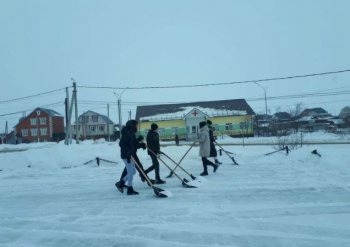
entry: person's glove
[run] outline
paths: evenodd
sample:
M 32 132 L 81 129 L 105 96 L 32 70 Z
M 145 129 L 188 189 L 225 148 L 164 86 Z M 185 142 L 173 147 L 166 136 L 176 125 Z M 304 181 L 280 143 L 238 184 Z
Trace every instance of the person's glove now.
M 140 144 L 141 148 L 144 150 L 147 148 L 145 143 L 143 142 L 141 143 Z
M 140 134 L 137 138 L 138 143 L 139 142 L 145 139 L 144 138 L 142 135 L 141 136 Z

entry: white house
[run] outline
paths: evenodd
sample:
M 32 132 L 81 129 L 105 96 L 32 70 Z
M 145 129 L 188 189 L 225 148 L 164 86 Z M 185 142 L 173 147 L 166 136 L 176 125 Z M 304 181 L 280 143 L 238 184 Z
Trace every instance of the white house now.
M 107 116 L 91 111 L 87 111 L 79 116 L 78 119 L 78 124 L 73 124 L 74 134 L 77 127 L 78 128 L 79 134 L 81 139 L 94 139 L 105 138 L 107 141 L 109 138 L 113 140 L 116 139 L 115 130 L 115 125 Z

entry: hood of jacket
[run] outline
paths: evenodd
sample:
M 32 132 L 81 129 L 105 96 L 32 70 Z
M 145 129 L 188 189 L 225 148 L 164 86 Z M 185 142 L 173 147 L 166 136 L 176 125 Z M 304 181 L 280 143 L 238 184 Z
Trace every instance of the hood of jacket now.
M 124 134 L 129 131 L 131 131 L 135 133 L 137 132 L 137 127 L 136 127 L 138 123 L 136 120 L 131 120 L 127 121 L 127 122 L 125 126 L 122 130 L 122 134 Z
M 207 125 L 203 126 L 201 129 L 200 127 L 200 132 L 209 132 L 209 129 Z

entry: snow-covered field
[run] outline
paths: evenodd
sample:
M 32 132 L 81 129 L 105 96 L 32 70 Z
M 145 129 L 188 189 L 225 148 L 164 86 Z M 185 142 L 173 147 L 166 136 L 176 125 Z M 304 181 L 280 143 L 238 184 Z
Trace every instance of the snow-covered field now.
M 151 189 L 140 181 L 139 177 L 135 174 L 134 187 L 141 194 L 137 196 L 128 196 L 117 191 L 114 184 L 119 177 L 124 166 L 119 157 L 118 143 L 97 142 L 87 141 L 78 145 L 66 146 L 62 143 L 21 144 L 16 146 L 0 145 L 0 246 L 159 246 L 289 246 L 350 246 L 350 144 L 322 145 L 307 145 L 291 152 L 288 156 L 282 151 L 268 156 L 263 154 L 274 151 L 273 146 L 224 146 L 228 150 L 235 153 L 235 157 L 241 166 L 234 166 L 227 156 L 218 156 L 223 163 L 215 174 L 209 169 L 210 175 L 204 178 L 198 177 L 202 169 L 197 147 L 193 148 L 181 164 L 190 173 L 203 181 L 194 181 L 198 188 L 184 188 L 175 176 L 166 179 L 167 183 L 158 187 L 171 191 L 172 196 L 167 198 L 158 198 Z M 163 147 L 162 151 L 178 161 L 189 147 L 188 145 Z M 152 163 L 145 151 L 140 150 L 138 155 L 146 168 Z M 93 160 L 97 157 L 116 162 L 117 164 L 100 161 L 100 166 Z M 163 178 L 169 174 L 167 168 L 161 165 L 161 174 Z M 177 169 L 179 176 L 192 180 L 181 169 Z M 310 153 L 314 148 L 318 150 L 322 158 Z M 173 163 L 163 157 L 167 164 L 173 167 Z

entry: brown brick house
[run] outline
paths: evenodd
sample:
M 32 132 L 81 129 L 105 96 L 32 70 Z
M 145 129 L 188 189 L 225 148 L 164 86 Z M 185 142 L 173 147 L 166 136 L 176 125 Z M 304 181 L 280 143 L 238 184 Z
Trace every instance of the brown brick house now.
M 15 127 L 16 136 L 20 142 L 28 143 L 29 142 L 35 142 L 56 141 L 64 136 L 64 117 L 57 112 L 49 109 L 41 108 L 37 108 L 28 115 L 28 116 L 21 118 L 19 122 Z

